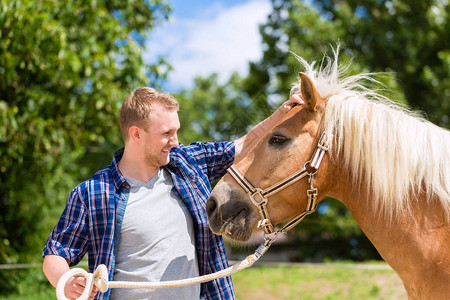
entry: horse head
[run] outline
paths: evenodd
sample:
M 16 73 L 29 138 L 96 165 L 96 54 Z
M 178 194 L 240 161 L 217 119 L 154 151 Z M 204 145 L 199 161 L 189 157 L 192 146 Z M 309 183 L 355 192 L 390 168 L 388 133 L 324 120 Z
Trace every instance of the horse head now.
M 286 222 L 307 209 L 308 203 L 307 191 L 313 187 L 317 189 L 316 199 L 319 203 L 324 198 L 331 185 L 330 176 L 326 176 L 330 167 L 330 160 L 327 155 L 319 157 L 322 161 L 320 168 L 316 170 L 312 169 L 310 165 L 311 159 L 316 151 L 322 133 L 321 120 L 327 103 L 318 93 L 311 79 L 305 73 L 300 73 L 300 90 L 304 100 L 304 104 L 292 108 L 290 112 L 272 128 L 268 129 L 265 134 L 243 159 L 235 163 L 232 168 L 242 175 L 252 191 L 246 190 L 245 184 L 240 183 L 230 172 L 219 181 L 207 202 L 207 213 L 210 227 L 213 232 L 238 240 L 244 241 L 249 239 L 254 230 L 261 226 L 261 219 L 265 219 L 274 224 Z M 298 173 L 300 174 L 294 183 L 285 184 L 274 192 L 266 192 L 273 186 Z

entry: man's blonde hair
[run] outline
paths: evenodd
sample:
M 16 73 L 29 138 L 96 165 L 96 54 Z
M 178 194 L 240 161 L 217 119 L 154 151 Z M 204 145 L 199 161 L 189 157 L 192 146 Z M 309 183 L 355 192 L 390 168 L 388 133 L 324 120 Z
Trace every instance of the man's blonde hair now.
M 143 87 L 135 90 L 128 96 L 125 99 L 122 105 L 119 118 L 120 126 L 123 138 L 125 142 L 129 139 L 129 128 L 132 126 L 136 126 L 145 130 L 147 130 L 150 118 L 152 107 L 152 105 L 159 105 L 169 110 L 179 110 L 179 105 L 176 99 L 168 93 L 161 92 L 149 87 Z

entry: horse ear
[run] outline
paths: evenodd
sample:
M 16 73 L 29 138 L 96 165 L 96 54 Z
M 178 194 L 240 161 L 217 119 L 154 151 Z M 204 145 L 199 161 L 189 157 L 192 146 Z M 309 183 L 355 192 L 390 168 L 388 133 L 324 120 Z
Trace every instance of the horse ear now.
M 312 81 L 305 73 L 301 72 L 299 74 L 301 81 L 301 92 L 306 104 L 309 109 L 313 111 L 317 111 L 317 109 L 320 104 L 323 100 L 320 96 L 315 87 Z

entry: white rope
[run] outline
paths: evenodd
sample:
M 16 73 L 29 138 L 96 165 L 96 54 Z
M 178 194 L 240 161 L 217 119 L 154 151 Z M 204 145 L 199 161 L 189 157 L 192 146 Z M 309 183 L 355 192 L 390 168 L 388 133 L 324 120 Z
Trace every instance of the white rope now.
M 204 283 L 212 280 L 225 277 L 235 273 L 251 266 L 264 254 L 273 242 L 275 240 L 267 239 L 265 243 L 261 245 L 255 252 L 255 253 L 248 256 L 242 261 L 226 269 L 214 273 L 192 278 L 178 280 L 158 282 L 139 282 L 117 281 L 108 281 L 108 271 L 105 265 L 99 265 L 93 273 L 89 273 L 83 269 L 79 268 L 73 268 L 66 272 L 59 280 L 56 289 L 56 295 L 58 300 L 69 300 L 64 293 L 64 289 L 67 282 L 74 276 L 81 276 L 86 278 L 86 284 L 85 289 L 81 296 L 76 300 L 88 300 L 94 285 L 102 292 L 106 292 L 110 288 L 127 288 L 150 289 L 155 289 L 175 287 L 179 287 L 194 284 Z

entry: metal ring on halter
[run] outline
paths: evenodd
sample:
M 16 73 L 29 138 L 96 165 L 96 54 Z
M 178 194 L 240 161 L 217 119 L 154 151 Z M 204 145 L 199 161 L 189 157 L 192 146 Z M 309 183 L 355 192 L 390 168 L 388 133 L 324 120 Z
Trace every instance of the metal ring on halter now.
M 309 170 L 307 174 L 310 176 L 314 176 L 318 171 L 318 169 L 311 167 L 314 171 L 313 172 L 309 172 Z M 311 164 L 311 161 L 307 161 L 304 165 L 303 167 L 307 170 L 306 166 Z

